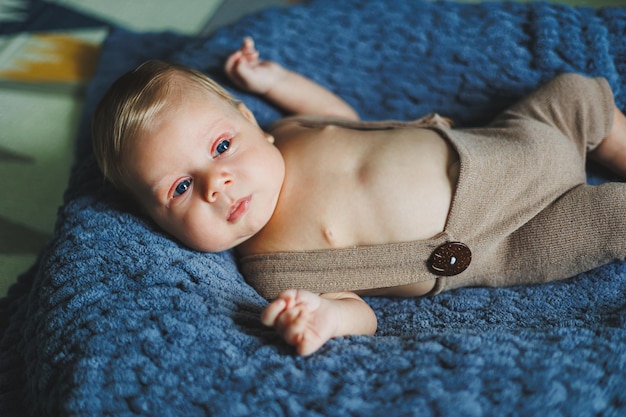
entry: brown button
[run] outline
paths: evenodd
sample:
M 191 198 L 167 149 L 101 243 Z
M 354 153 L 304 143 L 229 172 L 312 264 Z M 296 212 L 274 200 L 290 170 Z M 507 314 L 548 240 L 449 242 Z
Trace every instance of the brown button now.
M 437 275 L 446 276 L 451 276 L 456 275 L 464 271 L 468 267 L 471 262 L 472 255 L 468 246 L 460 242 L 448 242 L 436 248 L 433 252 L 429 261 L 431 270 Z

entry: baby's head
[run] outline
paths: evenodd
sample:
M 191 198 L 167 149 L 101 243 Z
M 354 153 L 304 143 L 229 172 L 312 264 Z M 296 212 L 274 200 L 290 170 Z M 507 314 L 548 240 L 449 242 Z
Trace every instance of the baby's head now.
M 176 106 L 176 101 L 185 88 L 195 89 L 220 98 L 234 107 L 238 103 L 224 88 L 202 73 L 187 67 L 155 60 L 145 62 L 136 68 L 120 77 L 110 88 L 100 102 L 94 115 L 92 128 L 94 153 L 105 178 L 118 188 L 128 192 L 123 165 L 123 156 L 126 150 L 140 136 L 151 129 L 165 110 L 169 107 Z
M 251 112 L 241 103 L 237 103 L 228 92 L 202 73 L 189 68 L 157 61 L 148 61 L 120 78 L 113 84 L 98 106 L 93 119 L 93 146 L 97 161 L 106 178 L 119 189 L 131 195 L 145 213 L 166 231 L 193 249 L 204 251 L 219 251 L 231 248 L 253 236 L 268 222 L 275 208 L 284 176 L 284 162 L 272 139 L 261 130 Z

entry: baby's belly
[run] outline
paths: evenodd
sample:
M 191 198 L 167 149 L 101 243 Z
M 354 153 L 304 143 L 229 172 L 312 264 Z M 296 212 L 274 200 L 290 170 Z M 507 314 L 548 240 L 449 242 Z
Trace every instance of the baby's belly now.
M 328 227 L 332 232 L 333 226 L 341 231 L 342 225 L 348 226 L 342 231 L 347 241 L 341 242 L 328 242 L 346 246 L 368 245 L 429 239 L 444 230 L 451 204 L 456 184 L 458 165 L 449 160 L 447 152 L 432 152 L 426 160 L 422 160 L 412 165 L 405 164 L 404 158 L 399 158 L 394 164 L 381 168 L 375 168 L 370 177 L 364 176 L 360 187 L 355 187 L 353 194 L 348 194 L 347 199 L 360 202 L 357 210 L 345 210 L 347 206 L 337 206 L 334 210 L 338 218 L 345 219 L 341 222 L 334 222 L 328 218 Z
M 285 183 L 277 209 L 269 224 L 258 234 L 240 248 L 243 254 L 288 251 L 303 251 L 352 247 L 429 239 L 444 230 L 458 177 L 458 156 L 446 140 L 433 131 L 414 128 L 372 132 L 337 131 L 329 130 L 333 135 L 326 143 L 324 138 L 312 138 L 313 142 L 304 142 L 312 145 L 302 151 L 302 158 L 291 153 L 287 167 L 289 181 Z M 314 155 L 321 148 L 319 156 Z
M 324 206 L 309 205 L 311 212 L 304 215 L 313 220 L 314 228 L 306 234 L 320 237 L 311 243 L 320 246 L 314 249 L 321 249 L 371 245 L 429 239 L 444 230 L 457 181 L 459 164 L 457 154 L 448 143 L 435 132 L 429 130 L 423 131 L 419 141 L 414 138 L 396 138 L 398 149 L 383 150 L 364 161 L 353 176 L 343 176 L 331 186 L 326 185 L 318 191 L 326 197 Z M 406 139 L 410 140 L 400 147 Z

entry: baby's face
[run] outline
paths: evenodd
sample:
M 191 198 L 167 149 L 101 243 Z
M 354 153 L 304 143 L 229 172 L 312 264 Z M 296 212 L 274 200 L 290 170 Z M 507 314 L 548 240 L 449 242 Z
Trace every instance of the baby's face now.
M 285 171 L 283 158 L 268 136 L 260 129 L 251 113 L 242 104 L 239 109 L 209 94 L 192 93 L 183 97 L 175 108 L 164 110 L 157 124 L 138 138 L 122 161 L 129 174 L 127 184 L 142 206 L 159 226 L 191 248 L 202 251 L 217 252 L 234 247 L 251 237 L 265 226 L 274 212 L 282 185 Z

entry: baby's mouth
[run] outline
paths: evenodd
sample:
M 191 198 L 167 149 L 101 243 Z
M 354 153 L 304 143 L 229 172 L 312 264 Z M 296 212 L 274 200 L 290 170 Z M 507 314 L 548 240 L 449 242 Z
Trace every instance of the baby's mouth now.
M 239 220 L 247 211 L 249 207 L 252 197 L 248 196 L 238 200 L 230 207 L 227 218 L 227 221 L 233 223 Z

